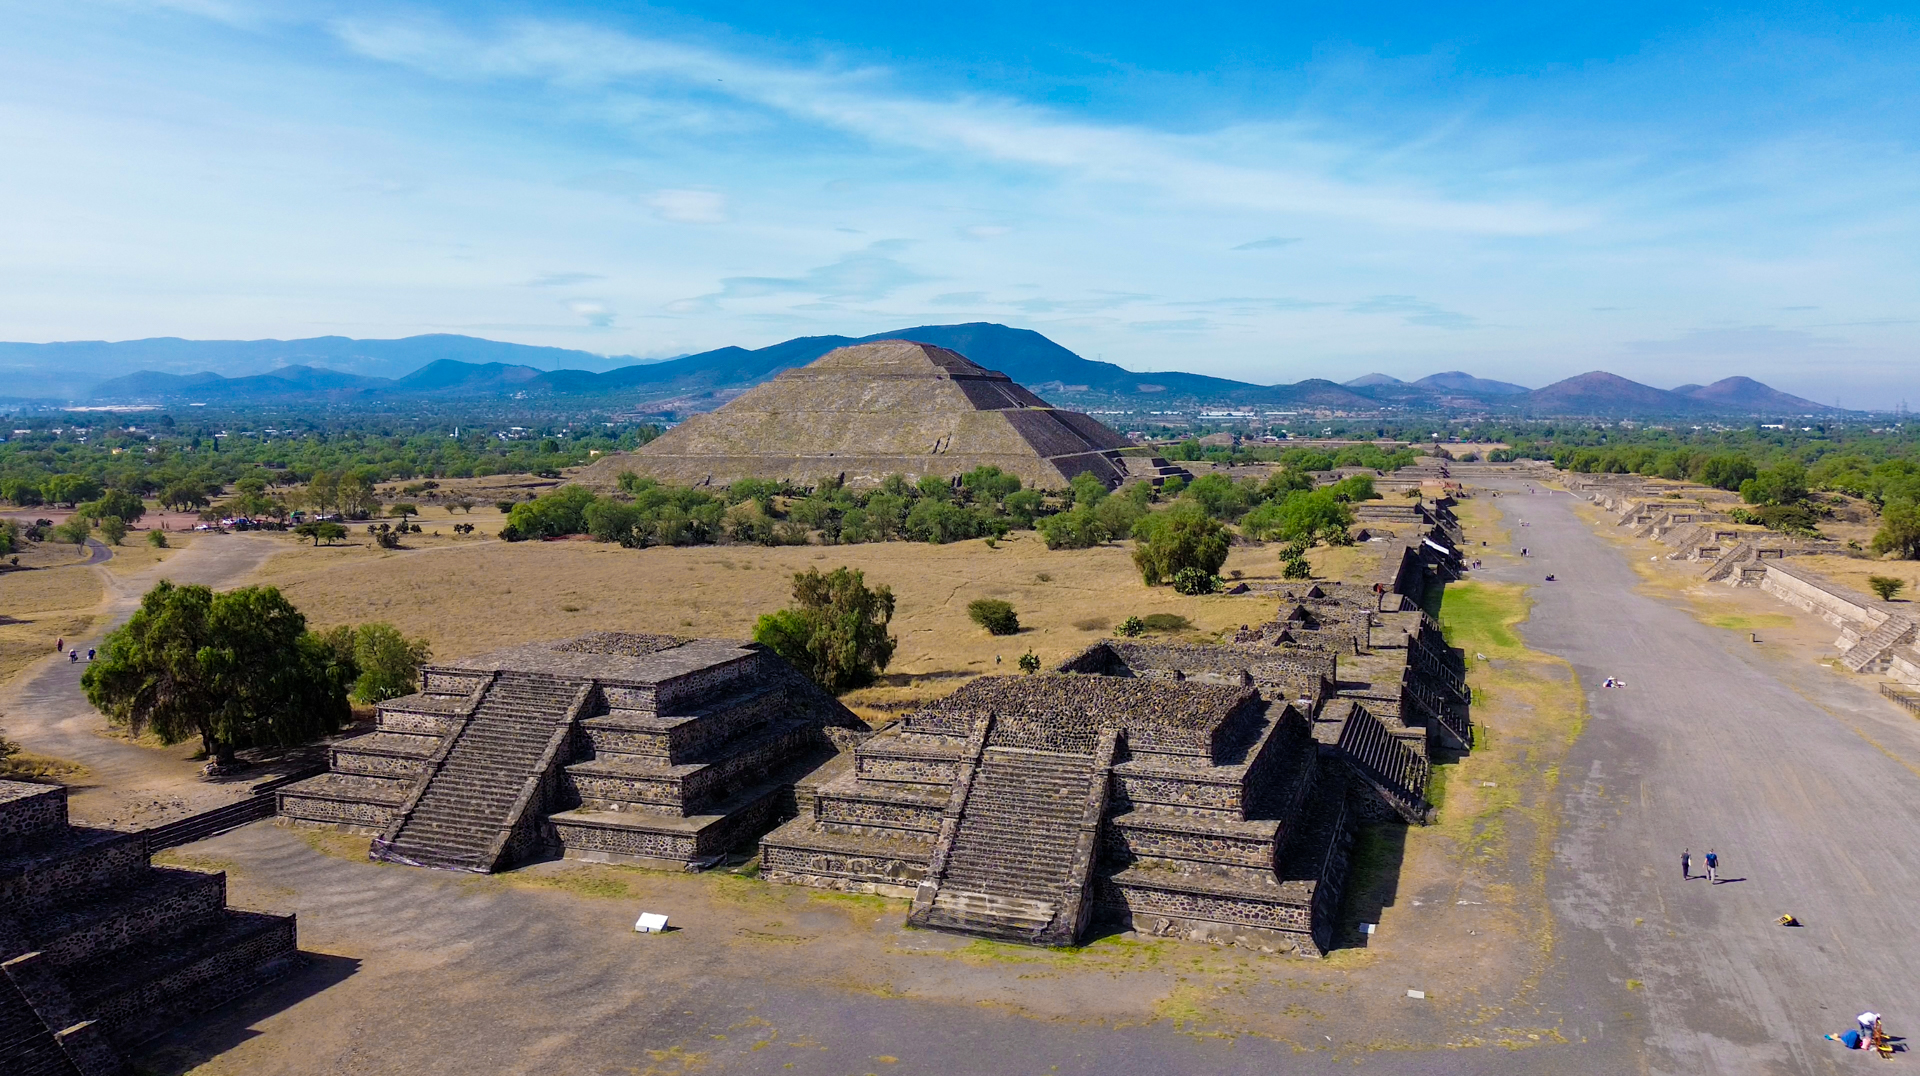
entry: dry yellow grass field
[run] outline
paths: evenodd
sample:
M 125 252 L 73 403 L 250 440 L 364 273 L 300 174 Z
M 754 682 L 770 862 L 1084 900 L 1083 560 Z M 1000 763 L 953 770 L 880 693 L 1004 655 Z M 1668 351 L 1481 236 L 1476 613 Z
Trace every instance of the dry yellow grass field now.
M 57 567 L 0 573 L 0 613 L 10 622 L 0 623 L 0 682 L 4 682 L 27 665 L 50 652 L 56 637 L 79 637 L 90 629 L 104 593 L 102 578 L 93 568 L 71 563 Z
M 1030 648 L 1049 667 L 1104 636 L 1128 616 L 1171 612 L 1192 621 L 1192 634 L 1208 636 L 1272 617 L 1272 598 L 1217 595 L 1190 597 L 1143 585 L 1125 544 L 1078 551 L 1049 551 L 1033 532 L 1015 532 L 993 549 L 978 540 L 940 546 L 918 543 L 783 547 L 719 546 L 633 550 L 583 540 L 523 543 L 409 536 L 417 549 L 393 552 L 363 546 L 295 546 L 271 559 L 252 581 L 277 584 L 317 627 L 381 620 L 430 641 L 438 658 L 453 658 L 518 643 L 608 629 L 738 638 L 750 636 L 756 617 L 787 605 L 794 572 L 845 565 L 864 571 L 869 583 L 890 585 L 898 601 L 891 629 L 900 643 L 884 684 L 851 701 L 880 706 L 946 692 L 973 674 L 1015 672 L 1017 659 Z M 1023 629 L 1015 636 L 993 637 L 966 618 L 967 603 L 983 596 L 1005 599 L 1017 608 Z M 1278 546 L 1236 546 L 1224 570 L 1250 580 L 1279 579 Z M 1361 571 L 1379 547 L 1315 550 L 1310 558 L 1319 573 Z
M 130 532 L 120 545 L 111 547 L 113 556 L 105 565 L 106 569 L 116 576 L 125 576 L 156 566 L 177 553 L 196 539 L 192 531 L 167 532 L 168 548 L 156 548 L 148 544 L 147 530 Z

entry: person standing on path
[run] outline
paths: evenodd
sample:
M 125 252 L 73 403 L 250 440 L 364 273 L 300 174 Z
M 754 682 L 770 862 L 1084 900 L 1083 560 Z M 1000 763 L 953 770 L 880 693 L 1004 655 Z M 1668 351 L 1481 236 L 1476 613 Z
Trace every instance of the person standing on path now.
M 1691 879 L 1691 865 L 1690 850 L 1683 850 L 1681 858 L 1681 863 L 1683 875 L 1683 881 Z
M 1710 885 L 1717 885 L 1717 874 L 1718 860 L 1717 853 L 1711 848 L 1705 856 L 1706 870 L 1706 875 Z
M 56 653 L 63 652 L 65 648 L 64 645 L 64 638 L 62 637 L 56 639 Z

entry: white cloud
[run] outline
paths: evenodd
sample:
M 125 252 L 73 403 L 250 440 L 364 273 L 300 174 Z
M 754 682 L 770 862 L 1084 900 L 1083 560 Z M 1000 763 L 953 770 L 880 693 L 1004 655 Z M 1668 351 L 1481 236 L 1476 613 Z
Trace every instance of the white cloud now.
M 600 328 L 612 327 L 614 312 L 603 303 L 586 300 L 576 300 L 566 304 L 567 308 L 591 327 Z
M 725 223 L 729 219 L 726 196 L 716 192 L 701 190 L 669 190 L 656 191 L 648 200 L 648 204 L 661 219 L 676 223 L 709 224 Z

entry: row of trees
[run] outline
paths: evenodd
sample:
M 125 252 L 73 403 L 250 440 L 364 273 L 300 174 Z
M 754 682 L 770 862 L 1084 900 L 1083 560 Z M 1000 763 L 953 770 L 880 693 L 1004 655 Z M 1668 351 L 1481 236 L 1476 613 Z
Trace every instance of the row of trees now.
M 162 582 L 149 591 L 128 623 L 109 633 L 81 680 L 88 699 L 114 722 L 139 733 L 151 730 L 168 744 L 198 737 L 207 756 L 228 765 L 239 748 L 301 744 L 339 730 L 351 719 L 350 701 L 375 702 L 413 691 L 420 667 L 431 656 L 425 640 L 410 640 L 384 622 L 312 632 L 302 614 L 275 587 L 250 587 L 216 594 L 209 587 Z

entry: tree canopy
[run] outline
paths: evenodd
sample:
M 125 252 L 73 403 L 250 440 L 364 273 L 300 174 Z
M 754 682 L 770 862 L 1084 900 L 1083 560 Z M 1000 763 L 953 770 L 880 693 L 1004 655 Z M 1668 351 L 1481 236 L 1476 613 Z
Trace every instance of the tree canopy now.
M 209 587 L 161 582 L 146 594 L 130 621 L 105 637 L 99 658 L 83 673 L 82 684 L 89 701 L 114 721 L 139 733 L 150 729 L 168 744 L 198 735 L 207 754 L 226 763 L 240 747 L 299 744 L 338 730 L 351 717 L 346 695 L 359 673 L 352 660 L 306 628 L 305 617 L 274 587 L 252 587 L 216 594 Z
M 824 574 L 815 569 L 794 575 L 792 607 L 759 617 L 753 638 L 809 675 L 816 683 L 836 694 L 871 683 L 889 663 L 898 641 L 886 632 L 896 605 L 889 586 L 866 587 L 862 571 L 841 567 Z

